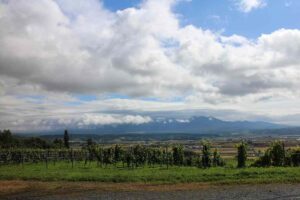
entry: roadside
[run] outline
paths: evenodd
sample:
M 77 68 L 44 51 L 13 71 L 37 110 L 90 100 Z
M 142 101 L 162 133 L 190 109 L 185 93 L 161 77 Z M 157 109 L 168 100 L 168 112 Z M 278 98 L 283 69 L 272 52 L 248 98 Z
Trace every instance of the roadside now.
M 201 183 L 171 184 L 161 184 L 125 183 L 111 183 L 89 182 L 50 182 L 28 181 L 0 181 L 0 199 L 20 199 L 24 200 L 29 199 L 58 199 L 116 199 L 169 199 L 173 200 L 182 199 L 257 199 L 300 199 L 300 184 L 271 184 L 239 185 L 216 185 Z

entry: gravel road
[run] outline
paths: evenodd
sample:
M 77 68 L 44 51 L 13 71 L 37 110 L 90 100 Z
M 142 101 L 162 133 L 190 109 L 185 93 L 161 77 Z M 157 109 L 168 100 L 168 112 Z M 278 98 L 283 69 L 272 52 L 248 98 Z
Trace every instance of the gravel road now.
M 184 199 L 193 200 L 205 199 L 212 200 L 218 199 L 224 200 L 228 199 L 247 200 L 249 199 L 262 200 L 300 200 L 300 184 L 270 184 L 266 185 L 257 185 L 213 186 L 190 190 L 182 190 L 154 191 L 109 191 L 103 191 L 93 190 L 72 192 L 60 193 L 59 195 L 55 194 L 41 194 L 37 191 L 32 192 L 28 191 L 24 193 L 15 194 L 2 198 L 6 199 L 38 200 L 94 200 L 98 199 L 113 200 L 127 200 L 131 199 L 144 200 L 152 200 L 156 199 L 171 200 L 180 200 Z

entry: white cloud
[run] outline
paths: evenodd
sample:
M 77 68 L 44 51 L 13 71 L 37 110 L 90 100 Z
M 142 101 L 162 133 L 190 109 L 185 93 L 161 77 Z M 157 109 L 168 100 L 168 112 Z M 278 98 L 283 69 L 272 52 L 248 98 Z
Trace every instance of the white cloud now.
M 148 123 L 152 121 L 152 119 L 151 118 L 147 116 L 145 117 L 138 115 L 132 116 L 134 115 L 103 115 L 89 114 L 85 114 L 82 119 L 79 120 L 79 122 L 77 122 L 79 126 L 87 126 L 87 127 L 91 125 L 99 125 L 118 124 L 139 124 Z
M 236 5 L 237 5 L 239 10 L 246 13 L 251 12 L 252 10 L 265 7 L 267 4 L 265 0 L 238 0 L 236 1 Z
M 54 122 L 67 115 L 77 119 L 77 115 L 97 112 L 99 116 L 86 117 L 87 122 L 114 121 L 108 120 L 111 116 L 114 120 L 135 122 L 138 118 L 130 119 L 126 118 L 126 112 L 132 111 L 136 112 L 166 110 L 201 109 L 205 108 L 222 109 L 226 108 L 248 112 L 262 112 L 267 115 L 274 112 L 274 108 L 263 109 L 267 102 L 278 100 L 276 105 L 292 102 L 299 98 L 300 78 L 300 30 L 281 29 L 252 40 L 238 35 L 227 36 L 190 25 L 182 26 L 172 9 L 177 0 L 145 0 L 138 8 L 129 8 L 113 12 L 108 10 L 97 0 L 81 0 L 77 1 L 67 0 L 43 0 L 39 1 L 29 0 L 0 1 L 0 27 L 6 27 L 0 29 L 0 88 L 1 120 L 21 128 L 25 117 L 38 120 L 42 115 L 56 116 Z M 76 95 L 93 94 L 101 97 L 111 93 L 129 96 L 131 100 L 107 99 L 92 102 L 77 102 Z M 245 12 L 264 6 L 265 1 L 239 1 Z M 286 105 L 284 108 L 275 107 L 277 112 L 281 109 L 287 114 L 297 112 Z M 154 97 L 159 102 L 140 101 L 143 97 Z M 113 117 L 114 111 L 123 111 L 122 117 Z M 183 100 L 180 102 L 171 102 L 178 98 Z M 260 109 L 254 107 L 262 105 Z
M 218 92 L 230 95 L 242 95 L 272 88 L 289 87 L 296 83 L 285 82 L 281 70 L 290 71 L 286 69 L 272 69 L 274 64 L 297 64 L 298 46 L 292 40 L 296 41 L 299 36 L 299 30 L 280 30 L 268 35 L 264 35 L 254 42 L 237 35 L 227 37 L 193 26 L 179 27 L 179 21 L 170 9 L 174 2 L 169 0 L 160 1 L 154 0 L 145 1 L 140 8 L 130 8 L 113 13 L 105 9 L 98 1 L 93 0 L 76 2 L 63 0 L 55 1 L 44 0 L 39 2 L 17 1 L 10 1 L 1 5 L 3 17 L 0 21 L 1 27 L 10 27 L 1 31 L 0 69 L 2 75 L 16 80 L 20 85 L 53 92 L 88 93 L 121 93 L 133 96 L 152 96 L 165 98 L 188 94 L 195 91 L 209 94 Z M 48 6 L 48 12 L 40 12 L 44 6 Z M 270 74 L 274 76 L 271 80 L 267 80 Z M 232 78 L 241 83 L 236 85 Z

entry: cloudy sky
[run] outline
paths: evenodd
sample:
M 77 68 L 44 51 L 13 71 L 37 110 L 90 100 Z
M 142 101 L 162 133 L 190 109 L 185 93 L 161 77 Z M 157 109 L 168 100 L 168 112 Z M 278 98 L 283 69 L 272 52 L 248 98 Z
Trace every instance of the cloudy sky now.
M 0 129 L 9 128 L 16 131 L 41 130 L 49 130 L 63 128 L 86 128 L 91 125 L 116 124 L 136 124 L 147 123 L 159 116 L 172 116 L 182 119 L 195 115 L 208 115 L 227 120 L 262 120 L 295 125 L 300 124 L 300 1 L 294 0 L 121 0 L 0 0 Z

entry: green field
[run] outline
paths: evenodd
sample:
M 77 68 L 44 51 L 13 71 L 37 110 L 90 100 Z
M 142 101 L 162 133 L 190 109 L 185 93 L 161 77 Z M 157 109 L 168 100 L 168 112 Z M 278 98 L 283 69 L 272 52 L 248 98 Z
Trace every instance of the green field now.
M 73 169 L 69 162 L 61 162 L 54 164 L 49 164 L 47 169 L 45 163 L 17 165 L 4 165 L 0 166 L 0 180 L 28 180 L 51 181 L 86 181 L 109 182 L 128 182 L 151 183 L 190 183 L 194 182 L 217 183 L 224 183 L 228 184 L 233 183 L 296 183 L 300 183 L 300 170 L 296 167 L 279 167 L 261 168 L 249 167 L 242 169 L 238 169 L 234 167 L 234 162 L 232 161 L 225 167 L 215 167 L 207 169 L 203 169 L 194 167 L 169 167 L 169 168 L 157 166 L 153 168 L 147 167 L 132 169 L 124 168 L 120 166 L 97 167 L 95 162 L 86 166 L 82 163 L 75 163 Z

